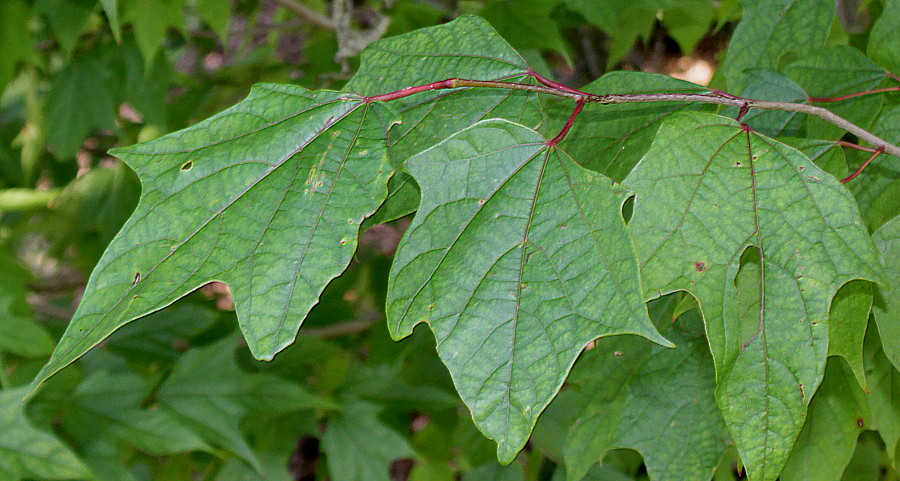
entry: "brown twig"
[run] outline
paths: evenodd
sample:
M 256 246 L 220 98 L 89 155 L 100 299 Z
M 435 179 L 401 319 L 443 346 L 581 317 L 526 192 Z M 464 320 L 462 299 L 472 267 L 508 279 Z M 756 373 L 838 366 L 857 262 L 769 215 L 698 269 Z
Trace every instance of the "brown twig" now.
M 747 99 L 716 91 L 705 94 L 673 93 L 639 94 L 607 94 L 599 95 L 582 92 L 546 79 L 535 77 L 544 85 L 533 85 L 492 80 L 477 80 L 453 78 L 428 84 L 405 88 L 395 92 L 362 98 L 365 102 L 394 100 L 418 93 L 435 90 L 472 87 L 513 89 L 567 98 L 577 102 L 605 104 L 645 103 L 658 102 L 690 102 L 707 103 L 735 107 L 739 109 L 754 109 L 796 112 L 816 117 L 837 126 L 893 156 L 900 157 L 900 148 L 824 108 L 812 105 Z
M 279 4 L 285 8 L 293 12 L 302 19 L 314 25 L 325 29 L 332 30 L 336 29 L 334 22 L 329 18 L 318 13 L 306 6 L 294 0 L 274 0 Z

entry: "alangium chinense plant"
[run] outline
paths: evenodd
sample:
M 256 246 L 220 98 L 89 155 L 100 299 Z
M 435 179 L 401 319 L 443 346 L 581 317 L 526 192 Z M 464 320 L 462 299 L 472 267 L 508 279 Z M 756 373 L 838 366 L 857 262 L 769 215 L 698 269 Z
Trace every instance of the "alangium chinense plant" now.
M 610 447 L 632 447 L 642 453 L 650 479 L 707 479 L 732 444 L 751 480 L 792 479 L 818 446 L 800 431 L 829 428 L 805 423 L 826 372 L 840 388 L 881 392 L 866 369 L 897 374 L 896 271 L 887 271 L 883 255 L 897 258 L 898 219 L 866 217 L 848 186 L 869 162 L 895 169 L 900 151 L 897 146 L 896 76 L 848 46 L 813 51 L 781 69 L 767 59 L 778 46 L 756 37 L 747 14 L 733 41 L 753 47 L 746 52 L 730 51 L 722 68 L 730 93 L 654 74 L 615 71 L 578 90 L 540 76 L 484 20 L 470 16 L 375 43 L 364 52 L 360 70 L 342 91 L 311 91 L 291 85 L 259 84 L 239 104 L 188 129 L 111 152 L 139 174 L 143 189 L 138 207 L 95 267 L 78 310 L 50 360 L 33 382 L 36 387 L 126 324 L 169 305 L 208 282 L 221 280 L 232 289 L 241 331 L 254 357 L 269 361 L 292 342 L 323 289 L 349 266 L 361 233 L 371 226 L 414 214 L 393 260 L 386 303 L 387 325 L 393 339 L 403 339 L 421 322 L 431 327 L 439 354 L 480 432 L 496 442 L 498 460 L 508 464 L 522 450 L 543 411 L 567 382 L 570 426 L 562 453 L 569 480 L 579 481 Z M 856 91 L 844 97 L 795 96 L 833 59 L 840 59 Z M 878 407 L 838 413 L 879 428 L 891 453 L 898 434 Z M 867 156 L 852 175 L 825 161 L 843 146 L 852 146 Z M 873 294 L 882 300 L 868 348 L 878 360 L 863 360 L 863 341 Z M 868 303 L 863 316 L 836 316 L 857 302 Z M 623 388 L 633 377 L 655 389 Z M 839 102 L 833 112 L 815 103 Z M 824 397 L 836 388 L 822 385 Z

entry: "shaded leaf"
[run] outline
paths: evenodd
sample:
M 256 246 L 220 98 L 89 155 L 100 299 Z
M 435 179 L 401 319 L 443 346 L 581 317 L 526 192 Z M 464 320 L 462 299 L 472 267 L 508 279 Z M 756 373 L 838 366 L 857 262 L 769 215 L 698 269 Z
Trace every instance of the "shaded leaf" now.
M 871 391 L 868 398 L 872 422 L 870 428 L 878 431 L 886 447 L 885 451 L 892 462 L 896 463 L 895 455 L 900 437 L 900 379 L 900 373 L 887 358 L 882 347 L 882 342 L 874 326 L 870 326 L 865 340 L 864 353 L 867 380 Z
M 879 156 L 859 176 L 847 185 L 856 198 L 867 225 L 870 231 L 875 231 L 885 223 L 900 214 L 900 203 L 896 200 L 900 194 L 900 165 L 889 156 Z M 895 144 L 900 142 L 900 106 L 895 106 L 887 109 L 878 119 L 872 130 L 874 134 Z M 864 162 L 870 154 L 854 150 L 848 150 L 847 154 L 849 166 L 854 170 Z
M 813 97 L 832 98 L 876 88 L 888 77 L 887 72 L 856 49 L 849 46 L 838 46 L 825 49 L 821 49 L 793 62 L 784 69 L 785 73 Z M 880 112 L 885 96 L 881 94 L 856 97 L 838 102 L 831 102 L 821 105 L 863 128 L 870 128 Z M 814 138 L 840 138 L 845 132 L 840 128 L 817 118 L 810 117 L 807 121 L 807 136 Z
M 103 64 L 91 58 L 80 57 L 75 59 L 65 68 L 54 76 L 47 101 L 48 142 L 57 158 L 64 160 L 73 159 L 88 134 L 97 129 L 115 129 L 115 107 L 111 93 L 106 84 L 112 74 Z M 85 102 L 84 98 L 90 98 L 91 102 Z
M 410 457 L 414 454 L 405 438 L 383 424 L 377 417 L 378 411 L 374 405 L 352 400 L 345 404 L 340 413 L 329 418 L 328 428 L 322 438 L 323 449 L 328 456 L 328 467 L 333 481 L 355 481 L 359 480 L 390 481 L 389 472 L 390 463 L 395 459 Z
M 687 290 L 698 298 L 704 315 L 708 340 L 716 364 L 717 400 L 752 480 L 776 479 L 804 422 L 808 401 L 823 377 L 827 347 L 827 312 L 833 295 L 842 284 L 857 278 L 881 281 L 885 272 L 848 191 L 799 152 L 743 128 L 732 120 L 709 114 L 679 113 L 666 120 L 649 151 L 624 182 L 637 193 L 630 229 L 641 257 L 645 295 L 650 298 L 679 290 Z M 739 315 L 740 297 L 735 281 L 744 251 L 757 251 L 759 285 L 751 286 L 761 303 L 752 325 Z
M 437 339 L 438 351 L 480 430 L 497 442 L 500 462 L 510 462 L 528 439 L 538 415 L 555 395 L 581 348 L 596 337 L 633 332 L 669 346 L 651 325 L 641 300 L 634 255 L 619 210 L 628 192 L 601 176 L 580 168 L 564 152 L 547 146 L 544 138 L 528 128 L 502 120 L 488 120 L 464 130 L 408 161 L 407 168 L 423 190 L 423 201 L 395 256 L 387 300 L 388 327 L 395 338 L 407 337 L 418 322 L 428 322 Z
M 636 338 L 611 338 L 598 341 L 594 349 L 584 354 L 573 370 L 570 382 L 579 386 L 585 402 L 569 431 L 565 449 L 565 462 L 569 481 L 579 481 L 612 448 L 633 448 L 642 454 L 650 479 L 681 480 L 709 479 L 726 447 L 728 436 L 715 402 L 715 375 L 712 361 L 703 332 L 686 327 L 665 331 L 666 336 L 678 345 L 677 349 L 665 349 Z M 701 319 L 695 314 L 687 314 L 690 324 L 701 325 Z
M 900 217 L 895 217 L 873 234 L 873 240 L 880 251 L 887 264 L 887 284 L 876 287 L 876 301 L 874 305 L 874 316 L 883 345 L 884 353 L 896 369 L 900 369 Z
M 23 397 L 27 394 L 27 389 L 0 390 L 0 466 L 0 477 L 6 480 L 17 481 L 25 478 L 54 479 L 83 479 L 92 476 L 89 471 L 70 449 L 54 435 L 34 428 L 25 415 Z
M 741 95 L 746 98 L 774 101 L 798 103 L 806 103 L 808 96 L 804 90 L 786 75 L 770 69 L 751 69 L 746 72 L 746 80 L 747 84 Z M 794 136 L 800 136 L 805 117 L 795 112 L 791 112 L 767 110 L 751 110 L 743 117 L 743 121 L 762 134 L 774 137 L 783 135 Z M 737 117 L 738 110 L 730 107 L 722 114 L 731 117 Z
M 158 398 L 160 405 L 176 415 L 182 423 L 200 436 L 203 440 L 226 449 L 238 455 L 259 470 L 261 465 L 241 432 L 239 424 L 242 418 L 252 411 L 263 412 L 270 416 L 302 409 L 335 407 L 332 403 L 309 393 L 302 387 L 272 375 L 252 374 L 241 371 L 234 360 L 235 337 L 228 337 L 211 345 L 190 350 L 181 357 L 170 375 L 159 389 Z
M 64 424 L 67 432 L 78 440 L 80 446 L 113 441 L 124 442 L 153 455 L 175 454 L 181 451 L 211 451 L 210 447 L 184 426 L 169 411 L 141 409 L 140 405 L 150 393 L 152 387 L 147 381 L 132 373 L 116 374 L 100 371 L 86 378 L 79 384 L 72 397 L 71 404 L 67 406 Z
M 831 0 L 743 0 L 743 16 L 729 42 L 728 54 L 721 67 L 728 84 L 728 91 L 733 94 L 742 94 L 747 84 L 747 70 L 755 68 L 765 68 L 778 70 L 783 57 L 793 55 L 802 57 L 817 52 L 823 45 L 827 37 L 829 27 L 835 17 L 834 4 Z
M 896 40 L 896 32 L 900 30 L 900 0 L 886 0 L 881 14 L 869 33 L 867 53 L 872 60 L 887 70 L 896 73 L 900 70 L 900 44 Z
M 828 360 L 824 381 L 811 402 L 807 418 L 796 445 L 789 458 L 781 475 L 781 481 L 804 481 L 814 479 L 818 481 L 840 481 L 843 473 L 850 460 L 859 435 L 868 425 L 871 420 L 865 393 L 858 387 L 854 375 L 842 361 L 833 358 Z
M 379 119 L 393 119 L 390 110 L 380 105 L 369 105 L 353 95 L 324 91 L 314 93 L 295 86 L 257 85 L 245 101 L 190 128 L 147 143 L 112 151 L 133 168 L 144 183 L 138 208 L 109 247 L 92 274 L 82 300 L 52 359 L 35 381 L 42 381 L 131 320 L 159 309 L 209 281 L 219 280 L 230 284 L 242 330 L 255 357 L 269 359 L 294 340 L 299 326 L 327 283 L 344 270 L 355 250 L 360 222 L 380 205 L 386 195 L 386 182 L 391 173 L 384 138 L 387 126 Z
M 845 359 L 859 384 L 864 390 L 868 390 L 864 372 L 863 357 L 863 344 L 870 312 L 872 308 L 873 300 L 872 285 L 864 281 L 851 281 L 840 288 L 833 300 L 828 318 L 828 337 L 829 341 L 828 356 L 839 356 Z
M 85 27 L 90 16 L 97 4 L 97 0 L 38 0 L 35 4 L 35 11 L 46 16 L 52 30 L 64 51 L 68 53 L 72 51 L 78 39 Z
M 134 24 L 134 32 L 137 43 L 143 55 L 147 70 L 152 65 L 169 28 L 184 29 L 184 20 L 182 12 L 186 0 L 121 0 L 123 22 Z
M 26 25 L 31 14 L 29 6 L 22 0 L 5 0 L 0 3 L 0 45 L 3 45 L 3 55 L 0 55 L 0 94 L 4 90 L 8 82 L 13 79 L 17 65 L 21 62 L 37 63 L 40 61 L 28 34 L 23 34 L 22 26 Z
M 560 0 L 502 0 L 488 3 L 479 13 L 518 49 L 531 49 L 552 50 L 562 55 L 568 63 L 572 63 L 568 48 L 557 23 L 550 15 Z
M 35 322 L 31 308 L 27 303 L 25 285 L 31 278 L 30 272 L 18 265 L 13 256 L 0 249 L 0 263 L 3 267 L 0 271 L 0 353 L 5 352 L 25 357 L 44 357 L 53 351 L 53 340 L 47 331 Z

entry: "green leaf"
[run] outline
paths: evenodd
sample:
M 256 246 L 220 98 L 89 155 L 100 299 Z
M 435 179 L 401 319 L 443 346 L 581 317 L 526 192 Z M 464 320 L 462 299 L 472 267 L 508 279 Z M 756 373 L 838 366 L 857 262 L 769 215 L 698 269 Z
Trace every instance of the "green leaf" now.
M 182 12 L 185 0 L 124 0 L 121 5 L 123 9 L 123 22 L 134 24 L 134 32 L 137 43 L 143 55 L 147 71 L 152 65 L 169 28 L 184 29 L 184 20 Z
M 646 152 L 662 121 L 674 112 L 698 109 L 698 104 L 667 102 L 666 103 L 605 105 L 587 109 L 581 113 L 560 146 L 584 167 L 603 174 L 618 182 L 623 180 Z M 679 93 L 705 93 L 709 89 L 687 82 L 656 74 L 618 71 L 608 73 L 583 88 L 585 92 L 598 94 Z M 557 119 L 547 131 L 557 132 L 571 112 L 571 104 L 567 102 L 550 111 Z
M 887 284 L 876 287 L 876 301 L 874 305 L 874 316 L 883 345 L 884 353 L 896 369 L 900 369 L 900 217 L 895 217 L 873 234 L 873 240 L 880 251 L 887 264 Z
M 717 400 L 752 480 L 776 479 L 804 422 L 808 401 L 822 379 L 827 351 L 827 312 L 833 295 L 842 284 L 857 278 L 882 281 L 884 269 L 861 220 L 852 196 L 836 181 L 795 150 L 743 128 L 733 120 L 709 114 L 681 113 L 671 116 L 661 128 L 648 153 L 624 182 L 638 194 L 629 226 L 642 260 L 644 293 L 648 299 L 679 290 L 690 291 L 701 303 L 717 375 Z M 739 310 L 741 296 L 735 283 L 743 252 L 756 250 L 759 284 L 751 287 L 761 301 L 752 326 L 742 322 Z
M 413 453 L 405 438 L 383 424 L 377 417 L 378 411 L 374 405 L 353 400 L 346 403 L 340 413 L 329 418 L 328 428 L 322 438 L 323 449 L 327 455 L 328 468 L 333 481 L 390 481 L 389 470 L 390 464 L 394 459 L 412 457 Z
M 22 0 L 5 0 L 0 3 L 0 45 L 3 45 L 3 55 L 0 55 L 0 93 L 2 93 L 8 82 L 13 79 L 17 65 L 21 62 L 39 63 L 40 59 L 32 44 L 30 36 L 27 31 L 23 31 L 22 26 L 27 24 L 31 14 L 29 6 Z
M 865 378 L 863 359 L 863 344 L 868 321 L 873 302 L 872 285 L 864 281 L 851 281 L 840 288 L 833 300 L 828 318 L 828 337 L 829 341 L 828 356 L 839 356 L 845 359 L 859 384 L 865 390 L 869 390 Z
M 896 40 L 896 32 L 900 30 L 900 0 L 886 0 L 881 14 L 869 33 L 867 52 L 869 58 L 887 70 L 896 73 L 900 70 L 900 44 Z
M 68 53 L 72 51 L 78 39 L 85 27 L 90 16 L 97 4 L 97 0 L 38 0 L 35 4 L 35 11 L 46 16 L 50 26 L 64 51 Z
M 21 356 L 34 358 L 46 356 L 53 350 L 53 340 L 47 331 L 41 326 L 35 323 L 31 309 L 27 302 L 25 285 L 31 278 L 31 273 L 19 265 L 12 255 L 0 249 L 0 263 L 3 267 L 0 271 L 0 353 L 7 352 Z
M 451 78 L 529 82 L 529 68 L 524 60 L 483 18 L 465 15 L 449 23 L 381 40 L 369 46 L 362 54 L 360 69 L 344 89 L 364 95 L 376 95 Z M 389 139 L 395 166 L 401 166 L 405 160 L 463 129 L 485 118 L 503 118 L 536 128 L 542 121 L 543 116 L 537 95 L 529 92 L 497 89 L 458 89 L 450 91 L 424 92 L 391 102 L 392 106 L 403 114 L 403 123 L 390 130 Z M 419 202 L 419 190 L 404 172 L 398 172 L 391 182 L 391 193 L 377 217 L 382 222 L 402 217 L 415 210 Z
M 145 317 L 117 331 L 108 338 L 104 345 L 109 352 L 120 353 L 131 361 L 151 365 L 155 363 L 170 363 L 176 361 L 183 353 L 177 348 L 185 346 L 188 340 L 209 328 L 218 318 L 218 313 L 212 309 L 190 304 L 179 303 Z
M 250 374 L 240 370 L 234 359 L 235 338 L 231 336 L 208 346 L 191 350 L 181 357 L 170 375 L 159 389 L 158 398 L 160 405 L 172 412 L 188 427 L 206 441 L 234 452 L 260 471 L 260 464 L 241 432 L 239 424 L 242 418 L 254 410 L 270 415 L 312 408 L 334 408 L 332 403 L 308 393 L 304 388 L 275 376 L 259 374 Z
M 4 480 L 17 481 L 25 478 L 32 479 L 82 479 L 91 477 L 90 472 L 70 449 L 56 437 L 46 432 L 35 429 L 25 415 L 23 398 L 28 389 L 0 390 L 0 433 L 4 433 L 0 437 L 0 475 Z
M 101 63 L 91 58 L 78 57 L 54 76 L 47 100 L 48 143 L 59 160 L 71 160 L 81 147 L 86 137 L 96 129 L 116 130 L 114 101 L 110 91 L 105 84 L 111 76 L 111 72 Z
M 784 74 L 768 69 L 751 69 L 746 72 L 746 79 L 747 85 L 742 93 L 743 97 L 761 100 L 800 103 L 806 103 L 808 98 L 807 92 Z M 792 136 L 800 136 L 803 125 L 804 116 L 794 112 L 763 110 L 751 110 L 743 117 L 743 121 L 762 134 L 774 137 L 785 135 Z M 728 108 L 723 114 L 728 116 L 737 117 L 738 109 Z
M 876 88 L 888 77 L 887 72 L 851 46 L 838 46 L 816 51 L 788 65 L 783 71 L 812 97 L 819 98 L 832 98 Z M 836 102 L 831 102 L 821 105 L 863 128 L 871 128 L 881 109 L 885 95 L 867 95 Z M 816 118 L 809 118 L 807 136 L 814 138 L 840 138 L 845 132 L 840 128 Z
M 220 40 L 224 42 L 228 39 L 227 30 L 231 14 L 231 2 L 216 0 L 196 0 L 196 9 L 200 17 L 218 36 Z
M 613 338 L 600 340 L 594 349 L 583 354 L 570 377 L 570 382 L 578 386 L 586 402 L 571 426 L 565 446 L 565 463 L 570 481 L 579 481 L 612 448 L 633 448 L 642 454 L 650 479 L 681 480 L 709 479 L 720 458 L 727 447 L 727 432 L 715 401 L 715 378 L 712 360 L 702 330 L 682 328 L 666 331 L 666 336 L 679 346 L 675 349 L 665 349 L 635 338 Z M 688 315 L 691 324 L 702 325 L 698 315 Z
M 99 0 L 100 3 L 106 15 L 110 28 L 117 43 L 121 43 L 121 27 L 119 17 L 118 0 Z
M 211 451 L 210 447 L 183 425 L 169 411 L 141 409 L 140 405 L 149 395 L 152 387 L 147 381 L 132 373 L 124 374 L 111 374 L 105 371 L 99 371 L 81 382 L 72 396 L 71 404 L 66 407 L 64 425 L 67 432 L 79 441 L 79 445 L 83 446 L 110 440 L 128 443 L 152 455 L 175 454 L 182 451 Z
M 835 17 L 834 4 L 831 0 L 743 0 L 743 17 L 737 27 L 729 43 L 728 54 L 721 68 L 727 80 L 729 92 L 733 94 L 742 94 L 747 84 L 747 69 L 758 68 L 779 69 L 782 58 L 794 55 L 801 57 L 815 53 L 823 46 L 827 36 L 829 27 Z
M 500 0 L 489 3 L 479 13 L 518 49 L 531 49 L 552 50 L 557 52 L 563 56 L 567 63 L 572 63 L 568 48 L 557 23 L 550 15 L 560 0 Z
M 859 176 L 847 185 L 856 198 L 870 231 L 874 231 L 893 218 L 900 215 L 900 202 L 896 201 L 900 193 L 900 165 L 889 156 L 881 156 L 873 161 Z M 874 134 L 895 144 L 900 142 L 900 105 L 886 109 L 877 120 L 872 130 Z M 864 162 L 870 154 L 854 150 L 848 150 L 847 155 L 849 163 L 854 170 Z
M 665 345 L 671 345 L 653 329 L 640 296 L 634 253 L 619 212 L 628 192 L 600 175 L 580 168 L 563 151 L 549 147 L 543 137 L 524 126 L 501 120 L 487 120 L 470 127 L 408 161 L 406 166 L 423 190 L 422 203 L 395 256 L 388 292 L 387 310 L 389 330 L 394 338 L 406 337 L 419 322 L 428 322 L 437 337 L 438 351 L 480 430 L 497 443 L 500 462 L 511 462 L 530 435 L 537 417 L 556 393 L 582 347 L 597 337 L 628 333 L 638 334 Z
M 896 464 L 895 456 L 900 438 L 900 391 L 900 371 L 888 360 L 877 331 L 874 326 L 870 326 L 865 340 L 864 353 L 867 380 L 871 391 L 868 397 L 872 420 L 870 428 L 878 431 L 886 447 L 887 456 Z
M 94 269 L 83 298 L 53 357 L 37 378 L 36 383 L 64 367 L 122 325 L 166 306 L 212 279 L 230 284 L 241 328 L 255 357 L 268 360 L 293 341 L 300 325 L 325 285 L 345 269 L 355 250 L 360 222 L 380 205 L 386 195 L 386 183 L 391 171 L 384 138 L 394 116 L 385 106 L 367 104 L 355 95 L 268 84 L 255 86 L 249 97 L 234 107 L 192 127 L 150 142 L 112 151 L 136 171 L 144 186 L 139 206 Z
M 818 481 L 840 481 L 843 473 L 850 460 L 859 435 L 870 423 L 870 415 L 865 393 L 857 387 L 853 372 L 848 369 L 842 361 L 833 358 L 828 360 L 824 381 L 812 400 L 806 422 L 798 438 L 797 444 L 790 456 L 780 477 L 781 481 L 804 481 L 814 479 Z

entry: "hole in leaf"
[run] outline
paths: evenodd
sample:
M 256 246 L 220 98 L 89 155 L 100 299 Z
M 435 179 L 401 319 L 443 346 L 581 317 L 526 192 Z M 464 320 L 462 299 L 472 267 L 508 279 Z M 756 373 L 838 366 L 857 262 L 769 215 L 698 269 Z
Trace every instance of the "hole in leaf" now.
M 136 285 L 141 279 L 141 275 L 140 272 L 136 272 L 134 278 L 132 285 Z
M 191 170 L 193 166 L 193 162 L 192 161 L 188 161 L 183 164 L 182 165 L 180 169 L 182 171 L 187 171 Z

